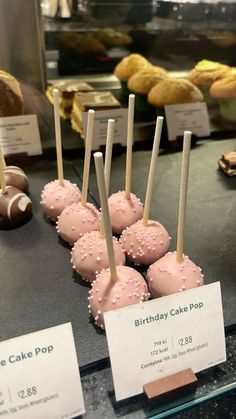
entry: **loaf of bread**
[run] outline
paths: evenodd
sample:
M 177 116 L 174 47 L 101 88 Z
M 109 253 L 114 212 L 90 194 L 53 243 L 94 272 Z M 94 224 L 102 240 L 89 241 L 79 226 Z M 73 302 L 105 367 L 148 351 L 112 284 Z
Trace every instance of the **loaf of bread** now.
M 0 117 L 13 116 L 17 115 L 21 115 L 24 113 L 23 98 L 21 91 L 19 82 L 10 74 L 5 71 L 0 70 Z

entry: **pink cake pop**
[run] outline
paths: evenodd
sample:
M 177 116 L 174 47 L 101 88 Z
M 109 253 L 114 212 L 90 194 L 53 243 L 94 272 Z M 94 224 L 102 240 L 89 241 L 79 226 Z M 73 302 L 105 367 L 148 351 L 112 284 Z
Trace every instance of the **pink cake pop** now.
M 93 231 L 84 234 L 78 241 L 76 241 L 71 253 L 71 262 L 73 266 L 73 269 L 77 271 L 82 277 L 85 281 L 92 282 L 95 278 L 98 273 L 105 269 L 109 267 L 109 262 L 108 258 L 107 249 L 106 238 L 98 231 Z M 123 249 L 117 238 L 113 237 L 113 244 L 115 256 L 115 261 L 116 265 L 125 265 L 125 254 Z
M 63 174 L 62 150 L 61 141 L 61 132 L 59 110 L 59 104 L 58 97 L 59 91 L 56 89 L 53 90 L 54 100 L 54 113 L 55 127 L 56 141 L 57 163 L 58 179 L 50 182 L 44 186 L 43 190 L 41 194 L 41 203 L 44 212 L 52 221 L 56 221 L 57 217 L 61 214 L 62 210 L 67 206 L 77 202 L 80 200 L 81 194 L 79 188 L 74 184 L 69 181 L 64 179 Z
M 170 244 L 170 238 L 166 229 L 159 222 L 148 219 L 149 215 L 154 182 L 155 171 L 160 141 L 163 119 L 162 117 L 157 117 L 156 129 L 153 143 L 153 147 L 146 194 L 143 220 L 139 220 L 129 227 L 124 230 L 121 236 L 120 241 L 126 253 L 127 258 L 135 264 L 138 265 L 142 264 L 149 265 L 163 256 L 169 250 Z
M 201 268 L 197 267 L 185 254 L 179 263 L 177 260 L 176 252 L 168 252 L 165 256 L 158 260 L 153 264 L 149 268 L 147 274 L 149 289 L 152 297 L 159 297 L 172 294 L 177 292 L 196 287 L 203 285 L 203 280 L 204 276 L 201 272 Z
M 57 230 L 60 236 L 67 242 L 72 245 L 85 233 L 91 231 L 99 229 L 99 222 L 100 214 L 93 204 L 87 202 L 87 196 L 89 173 L 93 131 L 94 117 L 95 113 L 94 110 L 89 110 L 88 115 L 85 157 L 84 162 L 83 181 L 81 198 L 81 202 L 69 206 L 64 209 L 58 218 L 57 225 Z
M 102 222 L 100 226 L 100 231 L 93 231 L 86 233 L 78 240 L 75 243 L 71 253 L 71 262 L 74 268 L 82 277 L 85 281 L 92 282 L 100 271 L 109 267 L 109 263 L 105 235 Z M 107 138 L 106 143 L 105 166 L 104 172 L 106 184 L 106 189 L 108 192 L 109 186 L 110 171 L 112 152 L 112 145 L 115 121 L 109 118 L 108 123 Z M 115 255 L 115 263 L 118 265 L 125 265 L 125 256 L 123 248 L 116 238 L 113 238 L 113 244 Z
M 99 229 L 99 224 L 100 214 L 94 205 L 88 202 L 84 205 L 80 202 L 66 207 L 62 212 L 58 218 L 56 229 L 61 238 L 67 242 L 72 245 L 81 237 L 82 237 L 84 233 Z
M 147 226 L 144 226 L 142 220 L 139 220 L 131 226 L 126 228 L 123 232 L 120 238 L 120 242 L 125 251 L 127 259 L 131 261 L 136 265 L 149 265 L 155 261 L 159 259 L 169 250 L 170 244 L 170 238 L 168 233 L 164 226 L 157 221 L 149 220 Z
M 184 232 L 184 227 L 186 210 L 187 194 L 188 173 L 189 169 L 189 160 L 191 140 L 191 132 L 184 132 L 184 142 L 182 164 L 179 207 L 177 242 L 177 252 L 168 252 L 165 256 L 158 260 L 149 267 L 147 274 L 148 283 L 150 291 L 152 297 L 158 297 L 167 295 L 203 285 L 203 275 L 200 268 L 195 265 L 188 257 L 183 254 Z
M 81 197 L 80 191 L 76 184 L 72 184 L 69 180 L 63 180 L 61 185 L 60 180 L 56 180 L 52 181 L 45 185 L 42 191 L 41 196 L 41 204 L 44 212 L 52 221 L 56 221 L 58 216 L 60 215 L 64 208 L 70 205 L 79 201 Z
M 104 328 L 104 322 L 103 313 L 110 310 L 123 307 L 147 300 L 149 296 L 146 283 L 141 274 L 131 268 L 124 266 L 116 266 L 113 245 L 111 225 L 110 223 L 108 206 L 103 167 L 102 153 L 95 153 L 94 157 L 101 205 L 102 211 L 103 223 L 106 235 L 108 257 L 110 267 L 97 275 L 96 279 L 92 284 L 92 288 L 89 294 L 89 310 L 92 314 L 98 327 Z
M 116 277 L 113 281 L 111 277 L 111 272 L 109 268 L 97 275 L 96 279 L 92 284 L 92 288 L 89 292 L 89 310 L 95 320 L 96 325 L 104 329 L 104 323 L 103 312 L 109 311 L 142 302 L 148 300 L 149 295 L 146 283 L 141 274 L 132 268 L 125 266 L 116 266 Z
M 131 191 L 131 179 L 132 157 L 133 129 L 134 109 L 134 105 L 135 97 L 132 93 L 129 97 L 128 116 L 127 139 L 126 166 L 125 191 L 120 191 L 111 195 L 108 200 L 109 210 L 111 223 L 113 232 L 117 234 L 121 234 L 124 228 L 133 224 L 138 220 L 142 218 L 143 214 L 143 205 L 140 200 Z

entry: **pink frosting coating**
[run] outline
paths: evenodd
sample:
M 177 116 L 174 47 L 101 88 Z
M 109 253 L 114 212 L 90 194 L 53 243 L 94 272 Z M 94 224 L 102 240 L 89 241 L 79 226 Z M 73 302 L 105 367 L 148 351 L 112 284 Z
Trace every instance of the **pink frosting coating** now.
M 103 270 L 100 274 L 97 275 L 96 279 L 92 284 L 92 288 L 89 292 L 89 310 L 95 320 L 96 325 L 104 329 L 104 325 L 103 312 L 109 311 L 131 305 L 148 300 L 149 296 L 147 285 L 141 274 L 132 268 L 125 266 L 117 266 L 117 280 L 113 282 L 110 277 L 110 269 Z
M 130 195 L 130 199 L 127 199 L 124 191 L 120 191 L 113 194 L 108 198 L 108 202 L 110 218 L 113 232 L 117 234 L 121 234 L 126 227 L 130 226 L 143 217 L 143 205 L 140 200 L 137 196 L 132 193 Z
M 137 265 L 149 265 L 164 256 L 169 249 L 170 245 L 170 238 L 168 233 L 164 226 L 157 221 L 149 220 L 147 226 L 144 226 L 142 220 L 138 220 L 136 223 L 131 226 L 126 228 L 123 232 L 120 238 L 120 241 L 126 253 L 127 259 L 131 261 Z
M 104 269 L 108 268 L 109 264 L 106 241 L 105 237 L 100 234 L 100 231 L 91 231 L 93 232 L 86 233 L 75 243 L 71 253 L 71 262 L 74 268 L 86 281 L 91 282 L 95 279 L 96 275 Z M 125 265 L 125 254 L 123 249 L 117 238 L 113 237 L 113 246 L 115 255 L 115 259 L 116 265 Z
M 96 209 L 94 205 L 90 203 L 86 203 L 84 207 L 80 202 L 68 206 L 64 209 L 58 218 L 57 225 L 57 230 L 59 235 L 67 242 L 72 245 L 85 233 L 95 230 L 98 230 L 100 225 L 100 212 Z
M 81 197 L 81 193 L 79 189 L 76 184 L 72 184 L 70 181 L 66 180 L 63 181 L 63 185 L 60 184 L 59 180 L 54 180 L 45 185 L 42 191 L 41 196 L 41 204 L 45 213 L 52 221 L 56 221 L 58 216 L 59 216 L 65 207 L 79 201 Z
M 168 295 L 172 294 L 196 287 L 203 285 L 203 280 L 204 276 L 201 272 L 201 268 L 195 265 L 185 254 L 181 262 L 177 262 L 176 256 L 176 252 L 170 252 L 150 266 L 148 270 L 147 275 L 148 283 L 150 292 L 152 297 L 159 297 Z

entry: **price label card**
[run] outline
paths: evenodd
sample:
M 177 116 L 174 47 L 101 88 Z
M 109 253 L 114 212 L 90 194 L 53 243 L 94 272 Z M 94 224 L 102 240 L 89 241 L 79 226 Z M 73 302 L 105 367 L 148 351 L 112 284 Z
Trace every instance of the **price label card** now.
M 73 418 L 85 412 L 80 378 L 75 349 L 72 328 L 70 322 L 62 325 L 40 331 L 5 341 L 0 343 L 0 417 L 7 418 L 26 419 L 59 418 L 63 419 Z
M 205 102 L 192 103 L 173 105 L 169 105 L 165 106 L 165 112 L 167 124 L 168 136 L 169 141 L 175 141 L 178 136 L 183 136 L 184 130 L 191 130 L 193 134 L 199 137 L 210 136 L 210 128 L 209 117 L 206 104 Z
M 21 115 L 23 116 L 6 117 L 0 118 L 0 140 L 4 154 L 7 155 L 21 153 L 26 153 L 29 155 L 42 155 L 42 148 L 37 118 L 36 115 Z
M 155 380 L 175 373 L 190 367 L 195 372 L 202 370 L 222 362 L 226 360 L 224 328 L 220 284 L 217 282 L 212 284 L 192 289 L 176 294 L 108 312 L 104 314 L 106 332 L 111 362 L 116 399 L 120 400 L 143 392 L 143 385 Z
M 106 143 L 107 129 L 108 119 L 115 119 L 114 136 L 113 144 L 120 144 L 126 146 L 127 140 L 127 134 L 126 136 L 127 128 L 127 109 L 123 109 L 117 108 L 119 109 L 111 109 L 103 111 L 95 111 L 94 130 L 92 148 L 94 150 L 98 149 L 101 145 L 105 145 Z M 83 125 L 83 129 L 85 133 L 86 131 L 87 121 L 87 117 L 88 113 L 83 111 L 82 115 Z

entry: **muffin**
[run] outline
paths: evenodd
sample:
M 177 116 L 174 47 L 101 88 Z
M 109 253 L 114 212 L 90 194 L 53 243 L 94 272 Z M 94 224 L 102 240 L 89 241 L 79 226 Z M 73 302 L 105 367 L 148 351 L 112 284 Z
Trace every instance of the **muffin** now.
M 137 72 L 152 66 L 148 60 L 146 58 L 139 54 L 130 54 L 122 59 L 116 66 L 114 70 L 114 73 L 117 78 L 121 81 L 121 92 L 124 96 L 128 96 L 129 92 L 127 86 L 127 82 L 130 77 Z
M 193 84 L 189 80 L 176 78 L 170 78 L 168 77 L 153 87 L 150 91 L 148 95 L 148 103 L 155 107 L 163 110 L 165 105 L 176 104 L 188 103 L 199 102 L 203 101 L 203 96 L 200 90 Z
M 236 123 L 236 72 L 232 72 L 226 76 L 222 79 L 215 82 L 210 88 L 210 94 L 212 98 L 216 99 L 219 104 L 220 112 L 223 118 L 227 120 L 232 121 Z
M 220 63 L 207 60 L 204 59 L 197 63 L 195 67 L 191 71 L 188 76 L 188 79 L 194 84 L 200 88 L 204 95 L 204 98 L 208 105 L 212 105 L 212 101 L 209 94 L 209 89 L 212 84 L 216 81 L 222 79 L 227 73 L 230 69 L 230 67 L 226 65 Z
M 167 71 L 160 67 L 150 67 L 150 68 L 139 71 L 129 78 L 128 83 L 128 90 L 136 95 L 135 104 L 135 115 L 137 116 L 138 114 L 148 116 L 152 119 L 153 117 L 153 110 L 154 108 L 147 103 L 147 96 L 152 87 L 164 80 L 165 77 L 167 77 Z

